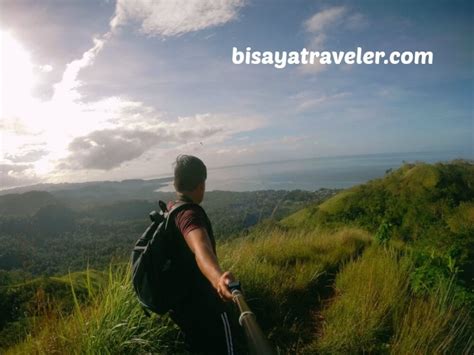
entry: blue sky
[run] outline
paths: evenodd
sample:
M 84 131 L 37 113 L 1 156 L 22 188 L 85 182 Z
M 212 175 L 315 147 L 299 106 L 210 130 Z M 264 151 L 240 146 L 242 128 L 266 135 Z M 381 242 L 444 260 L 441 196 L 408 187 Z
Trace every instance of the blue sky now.
M 462 157 L 473 158 L 473 6 L 471 1 L 302 1 L 212 0 L 142 1 L 138 0 L 98 1 L 5 1 L 1 2 L 0 20 L 2 67 L 2 88 L 0 176 L 3 187 L 42 182 L 78 181 L 148 177 L 168 173 L 177 153 L 191 153 L 202 157 L 210 167 L 273 160 L 356 154 L 421 151 L 458 151 Z M 232 46 L 243 50 L 247 45 L 256 50 L 353 50 L 359 46 L 367 50 L 423 50 L 435 53 L 433 65 L 365 65 L 287 66 L 284 70 L 262 65 L 233 65 L 231 59 Z M 313 21 L 312 31 L 307 22 Z

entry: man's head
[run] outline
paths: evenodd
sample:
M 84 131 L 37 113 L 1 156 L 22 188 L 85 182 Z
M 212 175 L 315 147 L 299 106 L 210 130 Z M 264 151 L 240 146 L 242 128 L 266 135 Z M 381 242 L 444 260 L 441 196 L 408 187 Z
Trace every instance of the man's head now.
M 174 166 L 174 185 L 175 189 L 178 193 L 189 197 L 196 203 L 201 203 L 204 197 L 205 185 L 205 181 L 207 177 L 207 169 L 203 162 L 197 157 L 189 155 L 179 155 L 176 159 Z

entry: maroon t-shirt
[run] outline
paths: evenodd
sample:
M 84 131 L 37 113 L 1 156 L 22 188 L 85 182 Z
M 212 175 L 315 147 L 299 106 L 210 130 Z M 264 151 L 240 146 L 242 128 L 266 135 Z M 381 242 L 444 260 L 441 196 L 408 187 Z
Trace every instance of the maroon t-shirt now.
M 193 305 L 200 309 L 205 309 L 211 312 L 221 312 L 224 306 L 217 293 L 207 278 L 203 275 L 198 266 L 194 255 L 187 244 L 185 239 L 189 232 L 198 228 L 203 228 L 207 231 L 214 253 L 216 253 L 216 245 L 211 224 L 204 210 L 198 204 L 190 204 L 183 207 L 183 209 L 175 213 L 174 218 L 173 228 L 177 228 L 174 243 L 173 254 L 182 280 L 186 280 L 186 283 L 180 283 L 185 289 L 183 292 L 183 298 L 179 300 L 175 310 L 179 310 L 182 304 Z M 172 209 L 176 202 L 168 202 L 168 210 Z
M 206 230 L 209 236 L 214 253 L 216 250 L 215 241 L 213 237 L 209 221 L 202 208 L 198 205 L 194 204 L 190 204 L 182 210 L 177 212 L 174 219 L 176 227 L 183 237 L 187 237 L 188 233 L 195 229 L 202 228 Z M 168 203 L 168 210 L 171 210 L 176 202 L 172 201 Z

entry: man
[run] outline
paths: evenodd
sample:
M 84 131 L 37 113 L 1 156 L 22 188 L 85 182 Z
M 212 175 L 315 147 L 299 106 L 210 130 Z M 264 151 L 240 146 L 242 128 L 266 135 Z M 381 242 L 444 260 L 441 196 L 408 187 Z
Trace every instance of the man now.
M 184 279 L 178 281 L 183 295 L 170 312 L 171 317 L 184 333 L 187 349 L 193 353 L 214 354 L 234 354 L 234 341 L 228 316 L 225 310 L 224 301 L 232 301 L 232 295 L 227 285 L 235 279 L 230 272 L 224 272 L 219 265 L 216 253 L 216 247 L 211 224 L 204 210 L 199 204 L 203 201 L 205 190 L 205 181 L 207 177 L 207 169 L 203 162 L 197 157 L 186 155 L 181 155 L 176 158 L 174 173 L 174 186 L 177 193 L 177 201 L 168 203 L 169 211 L 176 203 L 185 202 L 191 203 L 175 213 L 174 224 L 176 240 L 173 252 L 180 267 L 179 277 Z

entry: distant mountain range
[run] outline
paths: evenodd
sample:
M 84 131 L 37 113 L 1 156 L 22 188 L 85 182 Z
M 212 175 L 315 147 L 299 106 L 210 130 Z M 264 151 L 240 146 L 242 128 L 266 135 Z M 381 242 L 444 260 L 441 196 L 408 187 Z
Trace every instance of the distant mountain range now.
M 21 201 L 28 201 L 28 204 L 32 204 L 31 208 L 35 210 L 39 207 L 54 203 L 65 203 L 72 207 L 76 207 L 80 205 L 101 203 L 101 204 L 119 201 L 136 199 L 145 200 L 154 200 L 168 197 L 171 193 L 156 191 L 174 180 L 172 177 L 161 178 L 148 180 L 134 179 L 119 181 L 99 181 L 79 183 L 37 184 L 28 186 L 9 189 L 0 191 L 0 213 L 5 214 L 16 214 L 17 206 L 26 206 Z M 8 212 L 8 210 L 16 211 L 14 213 Z

